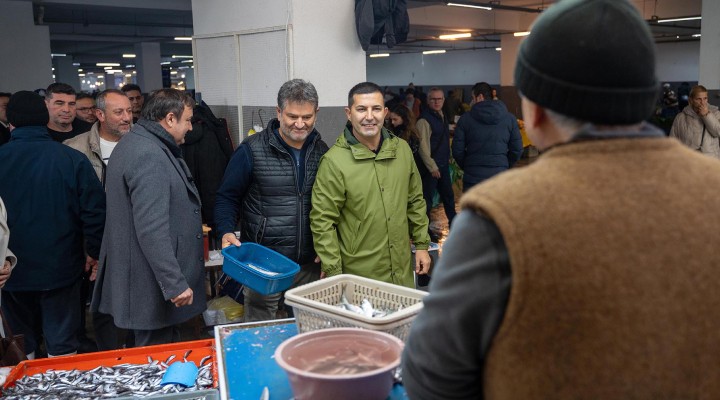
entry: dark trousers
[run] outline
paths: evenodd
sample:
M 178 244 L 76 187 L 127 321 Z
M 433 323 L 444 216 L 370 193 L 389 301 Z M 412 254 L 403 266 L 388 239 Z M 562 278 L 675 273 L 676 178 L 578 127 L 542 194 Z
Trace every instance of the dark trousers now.
M 133 330 L 135 341 L 135 347 L 140 347 L 163 344 L 178 342 L 180 338 L 180 334 L 178 326 L 172 326 L 151 330 Z
M 131 333 L 123 329 L 116 327 L 112 316 L 111 315 L 98 312 L 93 312 L 92 315 L 93 325 L 97 346 L 99 351 L 113 350 L 122 348 L 122 338 Z M 132 345 L 127 346 L 132 348 Z
M 444 207 L 444 210 L 448 220 L 448 224 L 450 224 L 456 215 L 454 194 L 450 177 L 450 171 L 449 166 L 442 166 L 438 166 L 441 176 L 439 179 L 435 178 L 429 173 L 423 175 L 423 196 L 426 202 L 426 210 L 429 221 L 430 219 L 430 211 L 432 208 L 434 192 L 437 190 L 439 194 Z
M 244 322 L 250 322 L 276 319 L 279 303 L 284 293 L 277 293 L 266 295 L 262 295 L 246 286 L 243 288 L 244 302 Z M 319 263 L 311 263 L 301 266 L 301 269 L 295 277 L 290 289 L 319 280 L 321 271 Z M 291 308 L 287 306 L 288 318 L 293 316 Z
M 81 281 L 79 278 L 75 283 L 65 287 L 44 291 L 2 291 L 2 309 L 12 329 L 14 334 L 23 334 L 25 338 L 25 351 L 28 355 L 37 349 L 39 338 L 44 334 L 48 354 L 57 356 L 76 352 L 78 348 L 78 339 L 77 334 L 80 324 L 80 308 L 76 306 L 79 302 Z M 41 320 L 41 326 L 37 327 L 36 320 Z

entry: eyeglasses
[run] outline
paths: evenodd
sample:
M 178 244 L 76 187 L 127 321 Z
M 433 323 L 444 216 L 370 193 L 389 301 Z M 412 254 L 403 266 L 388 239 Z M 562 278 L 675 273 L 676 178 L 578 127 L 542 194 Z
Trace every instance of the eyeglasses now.
M 429 101 L 435 102 L 439 102 L 444 100 L 444 98 L 428 98 Z
M 87 112 L 92 111 L 96 109 L 96 107 L 85 107 L 81 108 L 77 108 L 76 111 L 79 112 Z

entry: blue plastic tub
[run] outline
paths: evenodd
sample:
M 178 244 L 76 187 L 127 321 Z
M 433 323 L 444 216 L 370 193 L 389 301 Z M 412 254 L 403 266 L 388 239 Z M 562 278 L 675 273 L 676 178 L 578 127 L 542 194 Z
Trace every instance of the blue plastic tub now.
M 223 271 L 237 281 L 264 295 L 280 292 L 289 288 L 300 269 L 299 265 L 288 258 L 266 247 L 250 242 L 244 242 L 239 247 L 231 245 L 221 250 L 224 257 Z

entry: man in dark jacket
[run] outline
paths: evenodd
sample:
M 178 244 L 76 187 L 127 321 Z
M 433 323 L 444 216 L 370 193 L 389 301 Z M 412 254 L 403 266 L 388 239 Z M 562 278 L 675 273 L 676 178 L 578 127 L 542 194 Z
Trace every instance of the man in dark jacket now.
M 443 90 L 434 86 L 429 92 L 427 99 L 427 109 L 423 111 L 416 125 L 422 139 L 429 138 L 431 156 L 437 168 L 430 168 L 430 175 L 423 176 L 423 196 L 426 202 L 428 220 L 430 220 L 430 211 L 432 207 L 434 195 L 436 188 L 440 196 L 449 225 L 456 215 L 455 206 L 455 199 L 451 181 L 449 165 L 450 159 L 450 139 L 448 121 L 442 111 L 445 99 Z
M 472 95 L 474 104 L 470 112 L 462 116 L 458 122 L 452 144 L 452 154 L 457 164 L 464 170 L 463 181 L 463 191 L 467 191 L 471 187 L 513 166 L 519 159 L 523 151 L 522 140 L 516 118 L 508 112 L 504 103 L 498 100 L 493 102 L 492 93 L 492 87 L 483 81 L 474 85 Z
M 0 195 L 6 204 L 8 215 L 8 225 L 12 231 L 10 246 L 18 258 L 18 264 L 2 292 L 2 308 L 15 334 L 25 334 L 25 351 L 33 357 L 40 334 L 44 334 L 48 355 L 55 356 L 74 354 L 78 347 L 77 333 L 80 323 L 80 290 L 82 272 L 97 264 L 105 219 L 105 196 L 101 185 L 88 160 L 82 153 L 53 141 L 47 131 L 49 115 L 43 99 L 35 93 L 22 91 L 11 96 L 7 111 L 12 131 L 11 141 L 0 149 Z M 41 319 L 41 331 L 37 331 L 36 320 Z
M 232 244 L 240 247 L 242 241 L 254 242 L 272 249 L 300 264 L 301 270 L 296 277 L 293 286 L 304 284 L 320 278 L 320 265 L 314 250 L 309 218 L 312 190 L 320 158 L 329 149 L 314 128 L 319 104 L 317 92 L 311 83 L 295 78 L 283 84 L 277 96 L 277 118 L 270 121 L 266 129 L 245 139 L 232 156 L 217 194 L 215 213 L 218 233 L 224 247 Z M 253 321 L 275 319 L 281 293 L 264 296 L 246 287 L 244 291 L 245 321 Z M 240 240 L 232 233 L 240 219 Z
M 106 172 L 106 189 L 108 196 L 108 216 L 91 310 L 112 315 L 116 326 L 133 330 L 136 347 L 179 341 L 177 325 L 190 319 L 205 310 L 203 239 L 200 211 L 200 198 L 189 171 L 181 155 L 180 145 L 191 126 L 193 100 L 180 91 L 173 89 L 162 89 L 151 93 L 141 113 L 141 118 L 116 146 Z
M 473 187 L 461 200 L 462 209 L 443 247 L 443 255 L 432 277 L 430 292 L 412 326 L 403 354 L 403 382 L 410 398 L 416 400 L 433 399 L 720 399 L 720 383 L 710 371 L 720 371 L 720 321 L 717 316 L 719 301 L 720 262 L 715 246 L 705 238 L 715 236 L 719 225 L 720 163 L 682 145 L 645 121 L 652 114 L 659 88 L 654 37 L 632 0 L 562 0 L 543 12 L 533 24 L 531 35 L 520 45 L 514 76 L 529 137 L 544 153 L 528 167 L 513 169 Z

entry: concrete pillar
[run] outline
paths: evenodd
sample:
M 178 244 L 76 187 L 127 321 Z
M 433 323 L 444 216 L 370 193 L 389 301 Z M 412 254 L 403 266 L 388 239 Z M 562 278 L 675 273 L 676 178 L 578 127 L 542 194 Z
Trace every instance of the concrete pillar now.
M 15 92 L 21 90 L 33 90 L 46 87 L 53 82 L 51 64 L 49 30 L 48 26 L 34 26 L 32 2 L 16 1 L 0 1 L 0 60 L 0 91 L 7 92 Z
M 55 57 L 52 59 L 54 68 L 55 82 L 60 82 L 65 83 L 73 87 L 78 93 L 81 89 L 80 80 L 77 72 L 78 67 L 73 65 L 73 59 L 68 56 L 63 57 Z
M 702 2 L 702 20 L 700 50 L 699 75 L 699 83 L 711 91 L 716 91 L 720 89 L 720 24 L 715 23 L 720 17 L 720 1 L 706 0 Z
M 148 93 L 154 90 L 163 88 L 160 62 L 161 62 L 160 43 L 143 42 L 135 44 L 135 52 L 136 56 L 135 63 L 137 73 L 136 78 L 137 84 L 140 86 L 144 93 Z
M 193 10 L 195 86 L 196 90 L 217 115 L 227 119 L 236 143 L 243 138 L 252 125 L 266 122 L 277 115 L 275 111 L 277 91 L 285 81 L 295 78 L 305 79 L 313 83 L 318 91 L 321 108 L 316 126 L 327 143 L 331 144 L 343 129 L 346 119 L 343 108 L 347 105 L 347 93 L 352 86 L 366 79 L 366 58 L 355 33 L 354 0 L 248 0 L 240 2 L 233 0 L 193 0 Z

